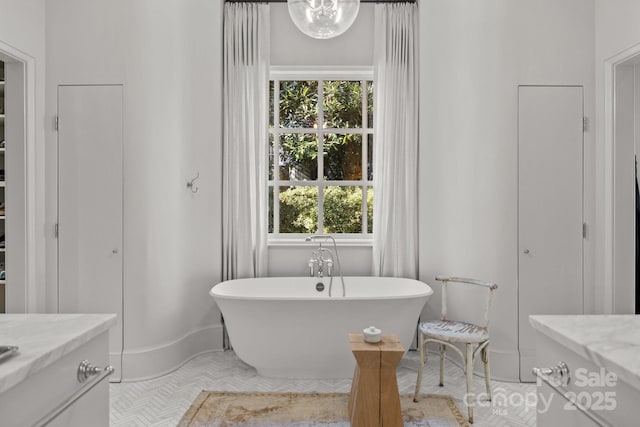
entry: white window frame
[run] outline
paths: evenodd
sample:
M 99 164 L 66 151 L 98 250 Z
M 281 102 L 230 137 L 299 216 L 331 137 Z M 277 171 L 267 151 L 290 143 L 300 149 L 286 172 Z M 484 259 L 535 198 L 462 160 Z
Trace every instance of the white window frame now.
M 374 81 L 374 72 L 372 66 L 309 67 L 305 66 L 271 66 L 269 80 L 274 82 L 274 125 L 268 129 L 268 136 L 273 135 L 274 152 L 279 153 L 280 135 L 296 133 L 317 134 L 318 148 L 320 154 L 324 134 L 336 133 L 341 134 L 360 134 L 362 138 L 361 150 L 362 174 L 360 180 L 324 180 L 322 175 L 324 156 L 318 155 L 318 176 L 316 180 L 280 180 L 278 164 L 274 164 L 275 170 L 273 179 L 268 180 L 268 191 L 273 190 L 274 197 L 273 216 L 274 232 L 268 235 L 269 245 L 278 245 L 305 244 L 303 237 L 305 233 L 279 233 L 279 187 L 284 186 L 312 186 L 318 188 L 318 234 L 324 229 L 323 218 L 323 206 L 324 198 L 321 193 L 325 187 L 336 186 L 357 186 L 363 189 L 362 206 L 363 219 L 361 233 L 331 233 L 341 245 L 367 246 L 372 244 L 373 234 L 367 232 L 367 188 L 373 188 L 373 181 L 368 179 L 368 135 L 373 135 L 373 128 L 369 128 L 367 106 L 366 81 Z M 324 116 L 322 99 L 323 84 L 324 80 L 337 80 L 360 81 L 363 86 L 362 112 L 363 122 L 363 128 L 323 128 Z M 318 128 L 280 128 L 279 117 L 279 81 L 295 80 L 318 81 Z M 278 158 L 277 153 L 273 161 L 278 163 Z

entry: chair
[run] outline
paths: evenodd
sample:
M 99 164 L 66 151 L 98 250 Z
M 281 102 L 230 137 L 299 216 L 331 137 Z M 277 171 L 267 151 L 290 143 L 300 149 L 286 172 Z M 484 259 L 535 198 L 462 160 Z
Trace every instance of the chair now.
M 420 335 L 419 343 L 420 349 L 420 362 L 414 397 L 414 402 L 418 402 L 424 367 L 426 360 L 426 344 L 430 342 L 438 343 L 440 347 L 440 386 L 443 386 L 445 348 L 448 346 L 455 350 L 463 359 L 465 368 L 467 396 L 470 396 L 472 389 L 473 363 L 476 354 L 480 352 L 484 367 L 486 387 L 488 397 L 491 401 L 489 357 L 488 353 L 489 337 L 488 327 L 489 319 L 489 310 L 491 303 L 493 291 L 497 289 L 497 285 L 479 280 L 444 276 L 438 275 L 435 279 L 442 282 L 442 313 L 441 320 L 428 321 L 420 323 L 419 327 Z M 480 325 L 447 319 L 447 286 L 449 282 L 480 286 L 488 289 L 484 319 L 484 324 Z M 465 398 L 468 409 L 469 422 L 473 424 L 473 400 Z M 454 344 L 466 344 L 466 354 L 465 354 Z M 473 346 L 477 346 L 474 351 Z

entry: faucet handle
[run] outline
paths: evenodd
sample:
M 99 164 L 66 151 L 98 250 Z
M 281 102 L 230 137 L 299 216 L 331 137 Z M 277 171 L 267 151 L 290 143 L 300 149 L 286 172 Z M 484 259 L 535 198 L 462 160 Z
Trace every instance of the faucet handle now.
M 308 266 L 310 270 L 310 277 L 314 277 L 315 275 L 315 270 L 318 263 L 318 260 L 314 259 L 309 259 L 308 262 Z
M 329 259 L 325 261 L 325 262 L 327 266 L 327 276 L 331 277 L 332 276 L 333 264 L 333 260 Z

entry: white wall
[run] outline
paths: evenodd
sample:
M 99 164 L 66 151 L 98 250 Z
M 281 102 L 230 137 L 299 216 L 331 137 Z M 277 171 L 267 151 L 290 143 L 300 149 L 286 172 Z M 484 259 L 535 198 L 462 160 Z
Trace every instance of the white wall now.
M 633 0 L 515 0 L 420 0 L 421 50 L 421 94 L 420 269 L 422 279 L 429 283 L 437 272 L 480 277 L 498 283 L 492 326 L 493 370 L 497 377 L 517 379 L 517 133 L 517 84 L 584 84 L 587 117 L 596 114 L 595 124 L 585 136 L 585 219 L 600 234 L 602 223 L 603 60 L 640 41 L 640 4 Z M 220 117 L 220 3 L 201 0 L 152 2 L 58 0 L 47 2 L 47 116 L 39 122 L 49 125 L 55 110 L 55 89 L 58 84 L 99 83 L 124 83 L 127 126 L 125 133 L 125 225 L 128 236 L 125 245 L 125 316 L 130 328 L 125 329 L 125 349 L 141 354 L 178 339 L 194 330 L 218 324 L 217 312 L 203 294 L 219 277 L 220 172 L 209 165 L 220 158 L 219 136 L 209 117 Z M 273 65 L 330 63 L 333 54 L 360 66 L 373 63 L 363 43 L 373 43 L 373 27 L 350 44 L 338 43 L 330 52 L 305 49 L 298 34 L 289 31 L 284 5 L 272 6 Z M 0 12 L 11 6 L 11 14 L 0 13 L 0 40 L 21 44 L 37 58 L 43 57 L 42 36 L 43 20 L 38 8 L 44 1 L 0 0 Z M 596 284 L 603 278 L 601 239 L 596 257 L 593 235 L 585 241 L 586 310 L 602 310 L 600 290 L 594 295 L 593 271 L 597 271 Z M 300 274 L 306 266 L 290 263 L 292 255 L 305 261 L 307 249 L 273 247 L 270 251 L 270 274 Z M 52 196 L 50 181 L 55 178 L 55 133 L 47 129 L 47 195 Z M 344 249 L 356 272 L 370 271 L 368 248 Z M 184 192 L 183 183 L 197 170 L 201 170 L 200 191 L 195 197 Z M 46 231 L 54 223 L 54 200 L 48 197 Z M 424 316 L 433 316 L 439 308 L 439 295 L 433 296 Z M 54 261 L 47 264 L 47 278 L 55 278 Z M 53 241 L 49 239 L 48 259 L 52 261 Z
M 44 123 L 45 41 L 45 0 L 0 0 L 0 45 L 19 52 L 22 61 L 26 61 L 30 69 L 26 70 L 27 89 L 26 100 L 27 121 L 26 125 L 31 167 L 29 180 L 32 193 L 28 195 L 30 213 L 33 217 L 33 234 L 30 238 L 31 247 L 27 249 L 33 258 L 26 284 L 21 280 L 16 278 L 12 284 L 10 276 L 8 284 L 12 289 L 7 288 L 7 309 L 12 312 L 21 312 L 27 310 L 33 312 L 43 312 L 45 308 L 44 288 L 45 278 L 45 254 L 44 235 L 45 231 L 44 184 Z M 19 249 L 14 247 L 14 252 L 7 254 L 7 260 L 13 264 L 24 261 L 24 247 Z M 11 188 L 18 200 L 26 196 L 23 189 Z M 20 165 L 18 174 L 24 173 L 24 165 Z M 7 272 L 11 274 L 12 265 L 7 264 Z M 29 223 L 25 220 L 19 227 Z M 24 278 L 24 272 L 20 272 L 20 276 Z
M 419 4 L 421 37 L 420 176 L 420 276 L 437 290 L 422 314 L 429 319 L 440 314 L 440 293 L 432 278 L 439 273 L 481 278 L 499 284 L 492 310 L 491 335 L 492 376 L 518 381 L 518 338 L 517 155 L 517 85 L 584 85 L 586 116 L 593 114 L 593 60 L 594 16 L 593 1 L 569 0 L 558 2 L 554 0 L 525 1 L 501 0 L 421 0 Z M 588 223 L 593 220 L 592 134 L 587 132 L 585 147 L 585 217 Z M 451 317 L 463 315 L 477 305 L 473 298 L 451 309 Z M 592 242 L 585 241 L 586 266 L 591 265 Z M 584 285 L 592 286 L 588 279 Z
M 56 115 L 57 86 L 63 84 L 124 84 L 124 145 L 124 342 L 123 375 L 126 380 L 154 376 L 171 369 L 198 352 L 222 347 L 219 311 L 207 292 L 221 277 L 220 230 L 221 162 L 222 2 L 205 0 L 180 1 L 128 0 L 58 0 L 47 2 L 47 123 Z M 47 223 L 54 224 L 56 209 L 56 133 L 49 127 L 47 135 Z M 50 237 L 48 248 L 48 308 L 55 311 L 56 244 Z M 185 185 L 199 170 L 198 194 L 192 194 Z
M 640 43 L 640 2 L 632 0 L 595 0 L 595 77 L 596 145 L 595 169 L 597 173 L 596 184 L 597 245 L 595 269 L 596 281 L 599 285 L 596 292 L 596 311 L 601 312 L 610 312 L 612 299 L 611 290 L 611 271 L 607 265 L 608 253 L 611 249 L 610 242 L 605 232 L 607 226 L 609 205 L 607 195 L 609 182 L 604 174 L 608 172 L 608 165 L 610 161 L 605 143 L 605 62 L 610 58 Z M 633 234 L 633 229 L 628 231 Z
M 220 170 L 221 58 L 222 2 L 183 1 L 153 2 L 58 0 L 47 3 L 47 124 L 56 113 L 57 86 L 63 84 L 125 84 L 125 129 L 124 178 L 125 182 L 124 305 L 124 346 L 123 375 L 126 380 L 160 373 L 197 351 L 207 348 L 221 348 L 219 313 L 206 293 L 220 278 Z M 365 5 L 354 27 L 336 40 L 331 48 L 299 33 L 290 21 L 285 5 L 272 5 L 273 40 L 289 39 L 285 49 L 272 49 L 274 65 L 332 64 L 372 65 L 373 6 Z M 306 272 L 307 249 L 295 247 L 271 247 L 270 275 L 292 275 Z M 47 127 L 47 229 L 56 222 L 56 132 Z M 341 250 L 346 274 L 370 274 L 370 247 L 354 247 Z M 57 249 L 53 235 L 48 235 L 47 308 L 54 311 L 56 306 Z M 185 182 L 196 174 L 200 171 L 199 192 L 194 196 L 185 189 Z M 203 345 L 194 342 L 200 334 L 211 340 Z M 291 256 L 304 258 L 294 265 Z
M 285 3 L 273 3 L 270 8 L 271 65 L 282 66 L 326 66 L 330 65 L 347 66 L 373 66 L 374 4 L 361 4 L 359 13 L 354 23 L 344 34 L 330 40 L 316 40 L 305 35 L 297 29 L 291 20 Z M 307 264 L 313 245 L 296 243 L 289 245 L 269 246 L 268 276 L 292 276 L 309 274 Z M 342 265 L 345 275 L 372 275 L 372 249 L 370 245 L 340 247 L 339 251 Z
M 517 85 L 583 85 L 585 89 L 585 113 L 591 118 L 594 114 L 594 74 L 593 69 L 594 5 L 592 0 L 544 1 L 487 0 L 475 2 L 460 0 L 420 0 L 421 53 L 420 172 L 420 279 L 434 285 L 433 278 L 438 273 L 465 275 L 494 281 L 500 285 L 493 308 L 492 335 L 493 372 L 496 377 L 514 380 L 519 378 L 517 325 L 518 319 L 517 278 Z M 331 64 L 331 52 L 325 57 L 322 43 L 316 42 L 312 49 L 304 49 L 301 43 L 305 40 L 288 20 L 285 7 L 272 8 L 272 64 Z M 292 275 L 306 272 L 307 249 L 298 247 L 271 247 L 269 275 Z M 594 224 L 594 164 L 593 131 L 585 134 L 585 221 Z M 343 264 L 358 274 L 371 272 L 370 248 L 343 248 Z M 594 239 L 590 234 L 585 241 L 585 304 L 587 312 L 593 311 L 593 268 Z M 353 65 L 369 65 L 374 58 L 360 58 L 365 43 L 373 43 L 371 34 L 358 37 L 354 44 L 342 43 L 332 51 L 341 55 L 345 49 L 354 49 L 342 61 L 354 60 Z M 438 315 L 440 307 L 438 291 L 422 314 L 427 318 Z M 454 313 L 470 312 L 471 303 L 458 305 Z
M 318 40 L 307 36 L 297 29 L 290 17 L 286 3 L 271 3 L 270 8 L 271 65 L 342 65 L 373 66 L 374 12 L 374 4 L 361 4 L 358 15 L 351 27 L 340 36 L 326 40 Z

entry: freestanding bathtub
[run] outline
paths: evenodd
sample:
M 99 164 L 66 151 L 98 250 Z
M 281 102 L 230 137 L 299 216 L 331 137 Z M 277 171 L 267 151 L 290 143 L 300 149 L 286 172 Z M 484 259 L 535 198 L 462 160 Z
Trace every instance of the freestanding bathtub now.
M 244 362 L 256 368 L 259 374 L 271 377 L 304 378 L 347 378 L 353 374 L 355 363 L 348 340 L 348 332 L 357 333 L 370 326 L 375 326 L 384 332 L 397 335 L 405 349 L 409 348 L 414 336 L 420 312 L 433 291 L 426 283 L 410 279 L 374 277 L 344 277 L 346 295 L 342 298 L 342 285 L 339 277 L 334 277 L 332 295 L 328 295 L 330 278 L 300 277 L 280 277 L 230 280 L 220 283 L 213 287 L 210 292 L 221 310 L 233 349 Z M 318 282 L 324 282 L 324 291 L 316 290 Z

